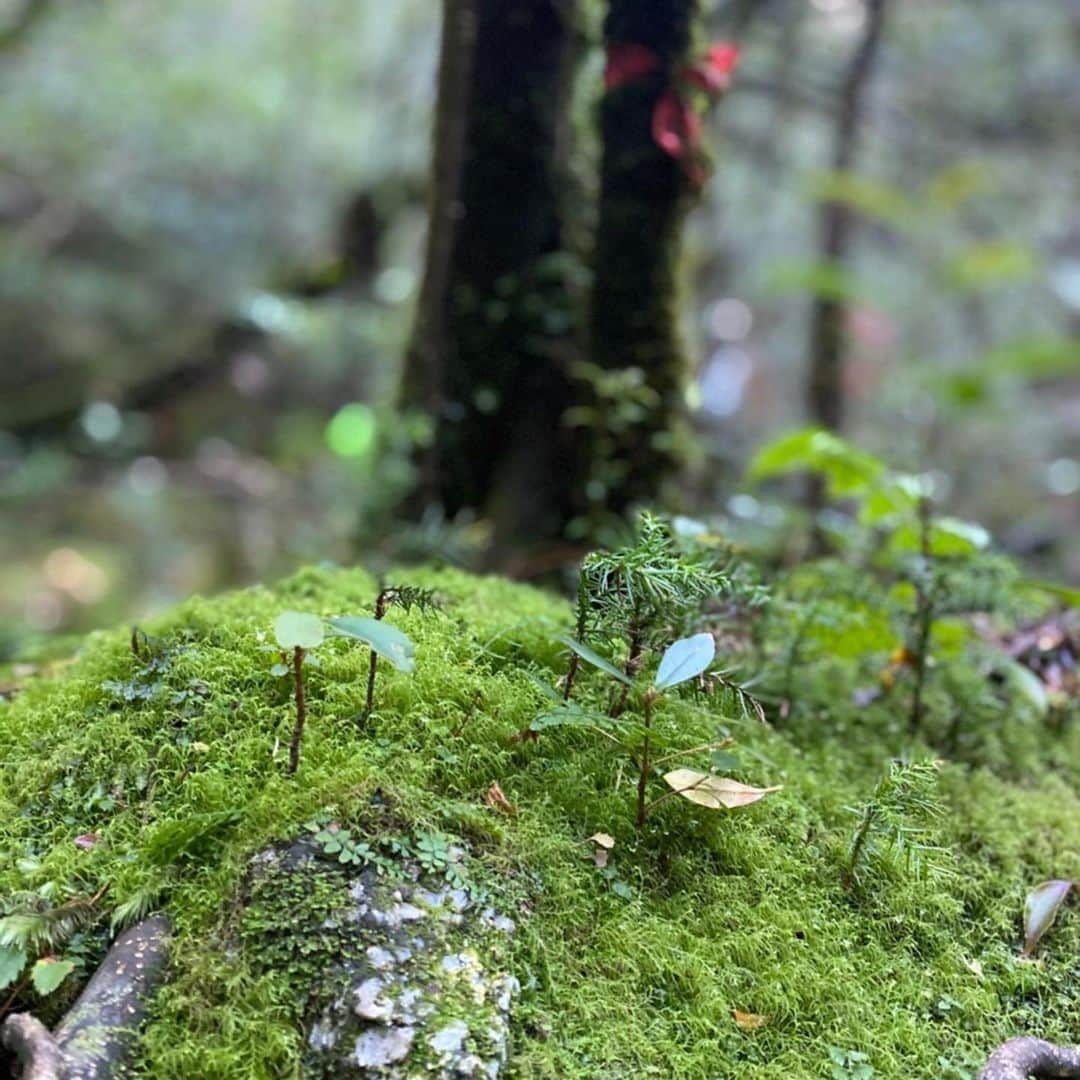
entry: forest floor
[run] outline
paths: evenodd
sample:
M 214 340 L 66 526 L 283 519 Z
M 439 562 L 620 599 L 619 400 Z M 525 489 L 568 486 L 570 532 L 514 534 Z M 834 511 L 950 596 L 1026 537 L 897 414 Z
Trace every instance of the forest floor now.
M 391 835 L 416 849 L 422 839 L 462 847 L 455 878 L 491 897 L 518 924 L 505 963 L 523 986 L 514 1009 L 509 1076 L 524 1078 L 919 1078 L 970 1079 L 995 1045 L 1019 1033 L 1070 1043 L 1080 1034 L 1080 918 L 1064 910 L 1030 961 L 1019 957 L 1025 894 L 1044 879 L 1080 879 L 1080 732 L 1075 724 L 1019 741 L 1016 756 L 981 765 L 943 761 L 935 782 L 941 813 L 920 827 L 921 865 L 870 858 L 856 883 L 844 881 L 857 816 L 907 737 L 896 699 L 855 709 L 849 686 L 836 683 L 836 707 L 807 709 L 771 723 L 700 697 L 667 695 L 657 707 L 657 732 L 685 747 L 731 737 L 731 774 L 746 784 L 784 787 L 753 805 L 721 814 L 669 797 L 635 830 L 633 767 L 607 739 L 566 727 L 515 740 L 550 704 L 539 684 L 555 685 L 567 657 L 554 635 L 572 626 L 567 603 L 531 588 L 446 570 L 412 570 L 405 581 L 438 590 L 444 610 L 391 616 L 416 644 L 417 664 L 411 676 L 380 663 L 373 714 L 360 724 L 369 652 L 342 638 L 327 640 L 307 676 L 307 724 L 297 776 L 285 774 L 293 707 L 289 677 L 274 673 L 273 619 L 288 608 L 329 616 L 371 612 L 377 583 L 364 572 L 311 568 L 279 584 L 185 603 L 134 639 L 129 631 L 93 633 L 71 663 L 46 665 L 0 707 L 0 891 L 8 914 L 27 903 L 40 912 L 92 897 L 92 912 L 63 948 L 76 964 L 74 977 L 41 1002 L 25 990 L 17 1003 L 55 1021 L 104 952 L 111 920 L 163 907 L 175 924 L 172 978 L 156 998 L 142 1044 L 138 1074 L 156 1078 L 297 1076 L 304 1053 L 308 967 L 272 964 L 243 931 L 244 883 L 253 855 L 334 820 L 377 852 Z M 604 707 L 611 685 L 589 668 L 577 687 L 582 703 Z M 597 866 L 595 834 L 613 840 L 605 867 Z

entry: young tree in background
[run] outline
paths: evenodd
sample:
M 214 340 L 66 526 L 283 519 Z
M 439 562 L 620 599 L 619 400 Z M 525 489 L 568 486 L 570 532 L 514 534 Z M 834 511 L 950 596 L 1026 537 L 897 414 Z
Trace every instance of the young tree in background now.
M 699 145 L 700 123 L 693 95 L 723 90 L 737 53 L 728 46 L 715 47 L 699 65 L 690 63 L 698 12 L 698 0 L 610 0 L 604 30 L 607 64 L 600 122 L 603 145 L 589 325 L 589 359 L 602 370 L 637 368 L 650 395 L 638 404 L 643 413 L 634 424 L 616 432 L 601 422 L 597 436 L 607 444 L 593 452 L 603 472 L 589 494 L 609 510 L 620 512 L 635 501 L 653 498 L 677 457 L 677 427 L 689 364 L 679 335 L 677 291 L 681 231 L 685 214 L 704 177 Z
M 573 261 L 563 247 L 559 168 L 573 57 L 574 0 L 444 0 L 429 232 L 424 282 L 404 380 L 409 403 L 426 409 L 433 420 L 433 438 L 420 463 L 419 500 L 440 505 L 449 515 L 473 507 L 494 521 L 497 542 L 559 535 L 570 513 L 570 498 L 579 466 L 570 430 L 562 422 L 572 394 L 569 367 L 574 325 L 569 284 Z
M 695 57 L 692 46 L 699 0 L 609 0 L 604 28 L 607 64 L 600 114 L 601 156 L 587 333 L 581 335 L 570 283 L 578 259 L 565 243 L 565 142 L 574 50 L 570 0 L 446 0 L 433 171 L 433 195 L 424 284 L 406 374 L 406 395 L 433 417 L 434 437 L 421 462 L 420 503 L 441 505 L 448 514 L 473 507 L 494 523 L 497 545 L 561 536 L 572 517 L 585 511 L 595 519 L 654 498 L 676 458 L 677 430 L 688 366 L 678 332 L 677 278 L 682 220 L 705 177 L 700 112 L 706 100 L 724 90 L 738 54 L 721 44 Z M 620 395 L 620 373 L 627 375 L 634 397 L 630 422 Z M 567 423 L 573 405 L 580 425 Z
M 812 422 L 825 428 L 839 431 L 845 424 L 844 375 L 846 306 L 842 298 L 819 295 L 813 304 L 809 339 L 810 367 L 807 389 L 807 409 Z M 836 174 L 849 173 L 856 164 L 860 130 L 866 103 L 866 92 L 872 76 L 883 33 L 888 0 L 867 0 L 865 21 L 860 39 L 840 89 L 839 106 L 832 144 L 831 167 Z M 823 263 L 841 268 L 850 258 L 854 221 L 851 208 L 838 201 L 824 201 L 820 210 L 819 227 L 820 257 Z

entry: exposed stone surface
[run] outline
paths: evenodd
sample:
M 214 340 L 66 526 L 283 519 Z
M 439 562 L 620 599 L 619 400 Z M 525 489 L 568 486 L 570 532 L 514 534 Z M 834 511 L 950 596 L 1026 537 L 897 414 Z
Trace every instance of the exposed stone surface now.
M 488 904 L 478 903 L 467 891 L 421 875 L 418 867 L 403 859 L 400 875 L 379 876 L 374 869 L 345 868 L 323 856 L 316 842 L 304 840 L 253 859 L 251 884 L 256 897 L 272 897 L 277 881 L 288 882 L 287 894 L 296 897 L 296 881 L 308 881 L 321 900 L 307 911 L 303 903 L 292 903 L 289 918 L 279 924 L 301 947 L 303 962 L 313 958 L 311 992 L 307 1010 L 307 1046 L 302 1066 L 309 1077 L 382 1077 L 397 1080 L 415 1077 L 496 1079 L 502 1072 L 508 1054 L 510 1010 L 519 982 L 504 969 L 507 946 L 515 924 Z M 269 947 L 277 950 L 271 963 L 282 961 L 281 931 L 276 929 Z M 260 948 L 260 937 L 250 934 L 244 947 Z M 285 950 L 289 959 L 301 954 Z

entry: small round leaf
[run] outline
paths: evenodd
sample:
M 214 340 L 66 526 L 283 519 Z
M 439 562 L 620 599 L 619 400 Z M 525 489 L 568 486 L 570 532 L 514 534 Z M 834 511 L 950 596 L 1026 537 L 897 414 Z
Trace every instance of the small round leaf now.
M 347 616 L 328 620 L 333 633 L 361 641 L 370 646 L 376 653 L 385 658 L 397 669 L 411 674 L 415 667 L 415 647 L 411 639 L 400 630 L 384 621 L 361 616 Z
M 316 615 L 294 611 L 287 611 L 279 615 L 274 624 L 275 639 L 280 647 L 286 649 L 302 648 L 310 649 L 321 645 L 324 639 L 324 628 L 322 620 Z

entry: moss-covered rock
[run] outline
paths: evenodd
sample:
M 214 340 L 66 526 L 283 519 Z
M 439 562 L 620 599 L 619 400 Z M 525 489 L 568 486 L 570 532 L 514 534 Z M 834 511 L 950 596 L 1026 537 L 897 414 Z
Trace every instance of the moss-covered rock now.
M 346 874 L 326 864 L 324 881 L 304 895 L 332 921 L 346 881 L 400 859 L 430 858 L 429 872 L 491 899 L 517 926 L 491 964 L 520 980 L 505 1075 L 517 1077 L 829 1077 L 866 1063 L 881 1077 L 970 1077 L 993 1045 L 1022 1032 L 1066 1043 L 1077 1039 L 1080 920 L 1066 910 L 1044 940 L 1037 964 L 1017 959 L 1025 890 L 1047 878 L 1080 878 L 1077 733 L 1068 727 L 1047 747 L 1047 765 L 1011 777 L 945 764 L 939 785 L 948 812 L 936 829 L 938 875 L 915 877 L 883 864 L 857 894 L 842 886 L 842 861 L 855 819 L 848 808 L 868 798 L 886 762 L 877 713 L 864 713 L 858 730 L 831 718 L 827 736 L 792 738 L 749 717 L 718 715 L 709 700 L 664 699 L 656 713 L 657 737 L 688 747 L 731 732 L 746 784 L 783 783 L 784 791 L 737 813 L 720 815 L 669 798 L 634 832 L 632 770 L 610 744 L 585 732 L 548 731 L 539 741 L 512 741 L 546 702 L 536 680 L 553 683 L 565 665 L 552 633 L 570 628 L 570 610 L 558 599 L 506 582 L 433 569 L 404 572 L 399 580 L 439 590 L 443 614 L 390 615 L 417 643 L 417 667 L 412 677 L 380 665 L 375 711 L 361 727 L 367 652 L 341 639 L 326 642 L 308 676 L 308 723 L 298 775 L 285 775 L 292 706 L 287 679 L 272 675 L 271 624 L 289 607 L 328 616 L 371 611 L 376 583 L 358 571 L 307 570 L 280 584 L 187 603 L 147 628 L 152 638 L 133 653 L 130 632 L 92 634 L 74 662 L 28 684 L 0 710 L 0 894 L 7 909 L 49 911 L 76 900 L 93 901 L 65 950 L 88 975 L 106 946 L 110 914 L 162 908 L 174 922 L 173 980 L 156 998 L 142 1043 L 138 1072 L 149 1077 L 276 1077 L 312 1074 L 312 984 L 347 970 L 347 955 L 314 971 L 303 952 L 352 947 L 322 930 L 287 947 L 272 930 L 284 912 L 258 893 L 251 860 L 335 823 L 369 848 Z M 610 689 L 590 669 L 575 688 L 584 703 L 604 704 Z M 600 831 L 615 838 L 607 868 L 596 867 L 587 838 Z M 484 798 L 497 781 L 514 813 Z M 439 857 L 438 843 L 469 851 L 460 862 Z M 18 1004 L 40 1009 L 31 992 L 20 991 Z

